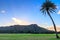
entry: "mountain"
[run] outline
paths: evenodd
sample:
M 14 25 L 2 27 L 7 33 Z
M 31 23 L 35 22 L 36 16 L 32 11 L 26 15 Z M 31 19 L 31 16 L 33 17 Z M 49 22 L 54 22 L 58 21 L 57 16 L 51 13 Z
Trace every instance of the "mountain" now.
M 51 31 L 44 28 L 40 27 L 36 24 L 32 24 L 30 25 L 16 25 L 3 27 L 0 27 L 0 33 L 54 33 L 54 31 Z

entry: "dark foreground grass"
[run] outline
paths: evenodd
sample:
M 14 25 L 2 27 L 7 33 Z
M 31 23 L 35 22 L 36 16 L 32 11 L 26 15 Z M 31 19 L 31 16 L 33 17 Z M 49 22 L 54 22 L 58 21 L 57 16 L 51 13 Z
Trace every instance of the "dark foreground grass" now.
M 0 34 L 0 40 L 60 40 L 60 39 L 56 39 L 55 34 Z M 59 33 L 59 35 L 60 35 L 60 34 Z

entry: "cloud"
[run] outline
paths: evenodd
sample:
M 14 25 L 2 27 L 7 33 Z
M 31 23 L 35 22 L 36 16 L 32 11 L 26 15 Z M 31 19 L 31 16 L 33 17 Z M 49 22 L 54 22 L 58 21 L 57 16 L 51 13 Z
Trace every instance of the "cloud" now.
M 0 28 L 2 25 L 2 27 L 9 26 L 17 24 L 13 22 L 8 22 L 10 23 L 0 24 Z
M 48 23 L 47 22 L 43 24 L 39 24 L 39 26 L 45 28 L 49 27 Z
M 59 10 L 57 14 L 60 14 L 60 10 Z
M 1 10 L 1 13 L 6 13 L 6 11 L 5 10 Z
M 14 18 L 13 16 L 12 20 L 17 24 L 22 25 L 29 25 L 30 23 L 26 21 L 18 19 L 19 18 Z
M 46 29 L 55 31 L 53 26 L 49 26 L 51 27 L 47 27 Z M 58 25 L 56 28 L 58 32 L 60 31 L 60 27 Z
M 60 6 L 56 6 L 57 10 L 59 7 Z
M 17 18 L 13 17 L 12 19 L 11 17 L 12 21 L 4 24 L 0 24 L 0 28 L 2 25 L 3 27 L 6 26 L 17 25 L 30 25 L 30 22 L 23 20 L 21 20 Z

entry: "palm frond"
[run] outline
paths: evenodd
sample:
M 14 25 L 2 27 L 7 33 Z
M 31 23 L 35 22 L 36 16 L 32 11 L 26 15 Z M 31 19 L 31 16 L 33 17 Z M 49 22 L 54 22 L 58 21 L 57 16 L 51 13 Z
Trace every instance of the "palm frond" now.
M 41 7 L 40 12 L 41 10 L 45 10 L 46 13 L 47 11 L 47 10 L 52 13 L 55 12 L 56 8 L 57 9 L 55 4 L 53 3 L 49 0 L 46 1 L 46 3 L 45 1 Z M 45 12 L 43 11 L 42 11 L 43 13 Z

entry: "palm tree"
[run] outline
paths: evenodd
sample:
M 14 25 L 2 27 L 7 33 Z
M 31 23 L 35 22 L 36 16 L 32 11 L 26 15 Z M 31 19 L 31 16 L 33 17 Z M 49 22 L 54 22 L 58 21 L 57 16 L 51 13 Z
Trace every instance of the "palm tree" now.
M 44 13 L 42 14 L 48 14 L 48 15 L 50 18 L 53 24 L 56 35 L 56 38 L 59 38 L 56 28 L 55 22 L 54 21 L 50 13 L 52 13 L 56 11 L 56 5 L 49 0 L 46 0 L 46 3 L 45 1 L 41 7 L 40 11 Z

